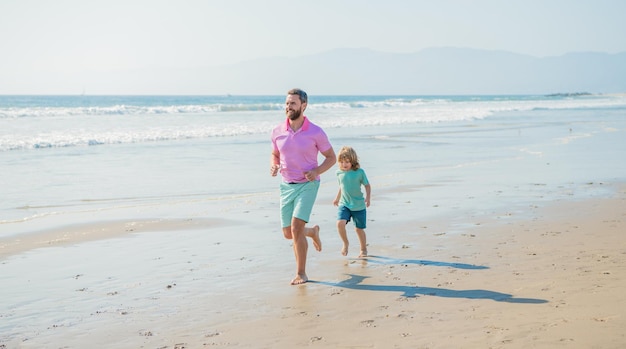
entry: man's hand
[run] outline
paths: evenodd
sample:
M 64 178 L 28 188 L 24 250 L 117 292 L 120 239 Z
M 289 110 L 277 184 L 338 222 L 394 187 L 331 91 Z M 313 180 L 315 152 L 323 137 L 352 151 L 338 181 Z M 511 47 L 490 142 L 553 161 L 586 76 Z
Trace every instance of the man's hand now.
M 318 176 L 318 172 L 314 169 L 315 170 L 308 171 L 304 173 L 305 177 L 308 181 L 315 181 Z
M 280 166 L 279 164 L 275 164 L 270 167 L 270 173 L 272 177 L 276 176 L 280 168 Z

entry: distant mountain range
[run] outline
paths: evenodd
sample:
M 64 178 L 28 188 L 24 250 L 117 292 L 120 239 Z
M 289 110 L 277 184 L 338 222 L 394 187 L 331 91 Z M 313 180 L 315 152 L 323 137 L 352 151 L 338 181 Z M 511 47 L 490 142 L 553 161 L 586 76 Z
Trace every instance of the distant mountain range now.
M 202 94 L 280 94 L 290 87 L 299 87 L 316 94 L 335 94 L 350 95 L 367 94 L 444 95 L 459 94 L 542 94 L 565 93 L 605 93 L 626 92 L 626 52 L 614 54 L 591 52 L 575 52 L 560 56 L 539 58 L 510 52 L 448 47 L 426 49 L 413 53 L 387 53 L 364 49 L 337 49 L 317 54 L 291 58 L 278 57 L 246 61 L 237 64 L 193 70 L 171 72 L 172 81 L 187 81 L 181 89 L 191 89 Z

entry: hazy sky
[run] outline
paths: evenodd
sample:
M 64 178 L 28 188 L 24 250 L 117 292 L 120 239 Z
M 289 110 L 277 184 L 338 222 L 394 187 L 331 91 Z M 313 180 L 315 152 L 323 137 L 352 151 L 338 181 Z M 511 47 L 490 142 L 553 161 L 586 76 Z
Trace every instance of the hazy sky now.
M 449 46 L 508 51 L 540 57 L 561 55 L 572 51 L 595 51 L 611 53 L 626 51 L 626 0 L 426 0 L 312 0 L 308 1 L 260 0 L 54 0 L 0 0 L 0 94 L 23 93 L 65 93 L 76 86 L 68 87 L 64 83 L 82 74 L 103 73 L 136 69 L 189 68 L 219 65 L 266 57 L 293 57 L 317 53 L 336 48 L 366 48 L 388 52 L 412 52 L 431 47 Z

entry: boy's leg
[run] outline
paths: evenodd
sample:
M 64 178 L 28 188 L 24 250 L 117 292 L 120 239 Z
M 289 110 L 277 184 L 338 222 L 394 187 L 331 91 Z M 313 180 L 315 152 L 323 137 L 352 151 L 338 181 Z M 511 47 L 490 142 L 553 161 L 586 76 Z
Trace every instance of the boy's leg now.
M 367 215 L 366 214 L 366 210 L 362 210 L 360 211 L 356 211 L 352 213 L 354 219 L 356 231 L 359 240 L 360 246 L 360 252 L 359 257 L 365 257 L 368 255 L 367 246 L 366 236 L 365 232 Z
M 360 253 L 359 257 L 367 257 L 368 254 L 367 249 L 367 244 L 365 231 L 364 229 L 356 228 L 356 232 L 359 240 L 360 246 Z
M 343 242 L 343 246 L 341 252 L 342 255 L 345 256 L 347 255 L 348 251 L 349 242 L 347 237 L 346 226 L 351 219 L 352 213 L 347 207 L 343 206 L 338 206 L 337 225 L 337 230 L 339 235 Z
M 343 242 L 343 246 L 341 252 L 342 255 L 345 256 L 347 255 L 348 251 L 349 242 L 347 236 L 346 227 L 347 221 L 345 220 L 338 220 L 337 223 L 337 229 L 340 237 Z

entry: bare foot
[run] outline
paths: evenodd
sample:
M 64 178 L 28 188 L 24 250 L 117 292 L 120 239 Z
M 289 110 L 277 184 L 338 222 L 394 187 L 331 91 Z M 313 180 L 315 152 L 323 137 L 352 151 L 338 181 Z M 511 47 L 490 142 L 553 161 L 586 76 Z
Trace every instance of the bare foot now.
M 311 236 L 315 248 L 318 252 L 322 250 L 322 244 L 319 235 L 319 231 L 320 229 L 318 225 L 316 225 L 312 228 L 313 230 L 313 235 Z
M 348 245 L 346 245 L 344 244 L 342 248 L 341 253 L 343 256 L 347 256 L 348 252 Z
M 367 257 L 368 253 L 367 250 L 361 250 L 360 255 L 357 257 L 360 258 Z
M 299 274 L 291 281 L 291 285 L 297 285 L 306 283 L 308 280 L 308 276 L 307 278 L 306 274 Z

